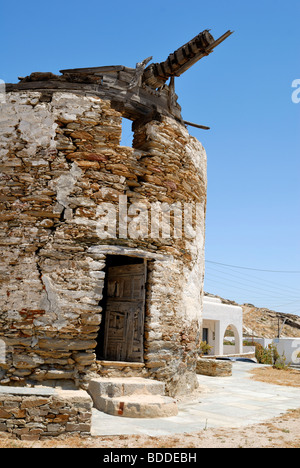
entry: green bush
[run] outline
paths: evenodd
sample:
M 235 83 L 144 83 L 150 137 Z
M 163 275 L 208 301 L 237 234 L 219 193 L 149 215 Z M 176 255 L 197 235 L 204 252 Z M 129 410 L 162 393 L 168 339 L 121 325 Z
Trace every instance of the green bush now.
M 267 348 L 265 348 L 260 344 L 256 342 L 254 342 L 255 350 L 255 356 L 258 363 L 271 365 L 272 363 L 272 357 L 269 349 Z
M 255 350 L 256 348 L 255 355 L 258 363 L 269 365 L 271 365 L 275 368 L 280 369 L 285 369 L 288 367 L 286 363 L 286 359 L 284 355 L 282 356 L 279 355 L 277 348 L 274 344 L 270 344 L 265 348 L 260 344 L 256 342 L 254 342 Z
M 200 346 L 200 355 L 203 355 L 208 354 L 208 353 L 213 347 L 209 345 L 208 344 L 206 341 L 201 341 Z
M 281 356 L 279 356 L 273 366 L 274 368 L 278 369 L 282 369 L 286 370 L 288 367 L 287 363 L 286 362 L 286 358 L 284 354 Z

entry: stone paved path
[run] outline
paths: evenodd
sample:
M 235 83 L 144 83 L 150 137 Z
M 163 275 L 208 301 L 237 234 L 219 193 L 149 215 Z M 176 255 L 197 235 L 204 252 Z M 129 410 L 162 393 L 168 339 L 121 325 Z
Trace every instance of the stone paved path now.
M 233 363 L 233 376 L 224 378 L 203 376 L 198 376 L 199 384 L 206 389 L 196 400 L 189 403 L 179 404 L 179 414 L 174 417 L 155 419 L 135 419 L 112 416 L 93 410 L 92 434 L 101 436 L 108 435 L 133 435 L 140 434 L 154 436 L 167 435 L 177 433 L 189 433 L 202 430 L 206 428 L 225 427 L 240 427 L 263 422 L 279 415 L 290 409 L 300 408 L 300 389 L 275 385 L 254 381 L 249 378 L 249 371 L 255 368 L 256 364 L 242 363 Z

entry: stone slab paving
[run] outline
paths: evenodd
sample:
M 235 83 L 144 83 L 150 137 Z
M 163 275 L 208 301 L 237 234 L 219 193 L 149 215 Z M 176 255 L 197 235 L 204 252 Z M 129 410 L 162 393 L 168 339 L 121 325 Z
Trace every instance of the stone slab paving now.
M 249 378 L 249 371 L 259 365 L 254 364 L 234 362 L 233 367 L 233 375 L 229 377 L 220 377 L 198 376 L 199 385 L 205 388 L 203 393 L 194 401 L 179 404 L 179 412 L 177 416 L 167 418 L 151 419 L 136 419 L 116 417 L 105 414 L 93 408 L 92 427 L 92 434 L 101 436 L 110 435 L 143 435 L 158 436 L 179 433 L 188 433 L 202 430 L 206 428 L 229 427 L 240 427 L 263 422 L 279 415 L 290 409 L 300 408 L 300 389 L 292 387 L 279 386 L 255 381 Z

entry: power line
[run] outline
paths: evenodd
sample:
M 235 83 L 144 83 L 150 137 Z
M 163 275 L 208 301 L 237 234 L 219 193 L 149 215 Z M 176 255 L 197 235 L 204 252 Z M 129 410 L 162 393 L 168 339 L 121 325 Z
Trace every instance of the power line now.
M 297 309 L 288 313 L 292 315 L 298 313 L 296 312 L 300 312 L 300 309 Z
M 275 289 L 276 293 L 279 291 L 283 291 L 287 295 L 297 295 L 297 298 L 300 294 L 300 289 L 293 288 L 289 286 L 286 286 L 281 283 L 280 284 L 263 279 L 243 272 L 238 272 L 230 267 L 230 272 L 223 270 L 221 270 L 209 265 L 207 268 L 209 274 L 211 270 L 220 273 L 224 276 L 228 276 L 239 279 L 244 281 L 248 284 L 249 283 L 259 284 L 261 286 L 265 285 L 265 288 L 273 290 Z
M 284 301 L 285 295 L 278 291 L 277 293 L 274 292 L 262 287 L 262 288 L 248 284 L 246 279 L 240 278 L 245 282 L 241 282 L 236 280 L 231 280 L 227 277 L 227 272 L 224 272 L 224 276 L 222 278 L 217 275 L 206 271 L 205 280 L 206 288 L 210 289 L 214 289 L 217 294 L 222 295 L 222 290 L 224 290 L 223 297 L 228 296 L 228 291 L 225 292 L 229 285 L 239 296 L 243 290 L 245 297 L 243 299 L 244 302 L 249 302 L 254 303 L 254 301 L 263 302 L 268 302 L 268 308 L 272 310 L 277 310 L 283 307 L 288 307 L 293 304 L 300 303 L 300 297 L 294 296 L 290 294 L 286 294 L 288 300 Z M 266 307 L 266 304 L 257 306 L 258 307 Z M 285 312 L 288 313 L 292 313 L 295 311 Z M 219 292 L 216 292 L 217 288 Z
M 264 288 L 255 287 L 238 281 L 233 281 L 229 279 L 210 273 L 206 273 L 205 277 L 205 281 L 208 281 L 220 284 L 222 286 L 230 286 L 236 289 L 241 289 L 251 293 L 259 294 L 263 298 L 273 298 L 273 300 L 278 301 L 286 296 L 286 294 L 280 293 L 275 294 L 271 291 L 269 291 Z M 296 301 L 300 301 L 300 296 L 289 296 L 296 299 Z M 221 279 L 221 281 L 217 281 L 213 278 Z M 236 286 L 240 284 L 242 286 Z M 256 292 L 261 291 L 263 292 Z
M 231 286 L 230 290 L 234 291 L 237 296 L 247 296 L 240 300 L 251 303 L 260 302 L 268 302 L 268 307 L 272 310 L 280 310 L 281 307 L 292 308 L 292 304 L 296 305 L 300 304 L 300 289 L 282 283 L 278 283 L 278 277 L 276 282 L 267 280 L 264 273 L 300 273 L 300 271 L 274 270 L 254 268 L 238 265 L 227 264 L 210 260 L 206 260 L 205 284 L 207 284 L 206 288 L 219 289 L 217 294 L 222 295 L 223 290 L 223 297 L 228 296 L 228 286 Z M 298 313 L 298 309 L 287 313 Z M 229 294 L 232 296 L 232 292 Z M 266 307 L 266 305 L 260 307 Z
M 247 296 L 239 300 L 235 296 L 235 301 L 242 303 L 247 303 L 256 304 L 256 307 L 261 308 L 267 308 L 271 310 L 275 311 L 283 307 L 288 307 L 292 304 L 296 303 L 300 303 L 300 299 L 292 302 L 282 303 L 278 307 L 278 299 L 271 299 L 266 296 L 255 297 L 251 294 L 249 298 L 249 291 L 245 288 L 234 286 L 234 290 L 242 290 L 248 292 L 248 299 Z M 206 290 L 220 296 L 229 298 L 229 294 L 225 292 L 225 288 L 223 293 L 223 295 L 219 288 L 220 286 L 213 280 L 207 279 L 206 285 Z M 296 314 L 300 309 L 295 309 L 297 310 L 286 311 L 282 313 Z M 237 292 L 238 295 L 242 294 Z M 207 284 L 207 283 L 211 283 L 211 285 Z M 227 285 L 223 285 L 224 288 Z M 241 293 L 244 295 L 246 293 Z M 232 297 L 232 293 L 230 296 Z
M 225 266 L 235 268 L 244 269 L 248 270 L 265 272 L 280 273 L 295 273 L 300 274 L 300 271 L 292 271 L 276 270 L 260 269 L 247 267 L 232 265 L 206 260 L 207 263 L 210 263 Z
M 299 299 L 286 303 L 279 305 L 275 306 L 278 308 L 288 305 L 293 304 L 299 302 Z

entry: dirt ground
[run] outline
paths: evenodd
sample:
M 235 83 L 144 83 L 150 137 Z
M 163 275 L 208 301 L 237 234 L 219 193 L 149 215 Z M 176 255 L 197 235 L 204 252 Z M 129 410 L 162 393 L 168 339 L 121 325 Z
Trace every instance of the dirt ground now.
M 287 370 L 272 368 L 274 367 L 264 367 L 262 368 L 257 368 L 251 371 L 252 377 L 254 380 L 267 383 L 271 383 L 276 385 L 291 386 L 300 388 L 300 374 L 299 370 L 293 369 L 285 369 Z
M 63 439 L 50 439 L 42 441 L 23 441 L 10 439 L 7 435 L 1 434 L 0 448 L 112 448 L 122 448 L 126 449 L 133 448 L 255 448 L 300 448 L 300 408 L 287 412 L 279 417 L 263 423 L 239 428 L 227 428 L 207 429 L 196 433 L 186 434 L 180 434 L 160 437 L 140 436 L 124 436 L 90 437 L 85 438 L 77 437 L 70 437 Z M 280 385 L 300 387 L 300 372 L 292 370 L 280 370 L 269 368 L 255 369 L 252 373 L 252 379 Z

